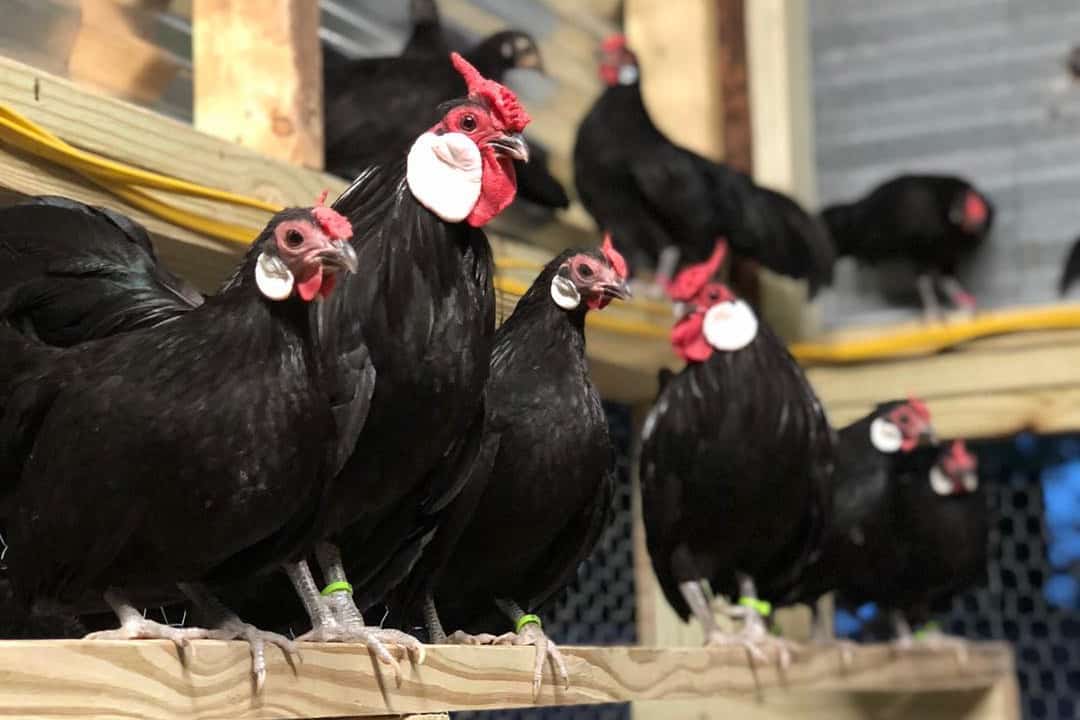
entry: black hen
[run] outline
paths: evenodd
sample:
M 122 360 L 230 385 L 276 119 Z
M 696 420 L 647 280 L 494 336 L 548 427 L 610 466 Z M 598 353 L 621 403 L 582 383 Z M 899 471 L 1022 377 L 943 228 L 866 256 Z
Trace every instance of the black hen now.
M 309 310 L 311 300 L 328 295 L 339 268 L 357 269 L 347 220 L 327 208 L 285 210 L 272 219 L 221 293 L 198 306 L 153 260 L 141 228 L 118 215 L 65 201 L 50 200 L 0 211 L 0 252 L 7 282 L 0 312 L 6 323 L 0 328 L 0 435 L 3 439 L 0 518 L 8 548 L 4 562 L 15 600 L 33 615 L 57 606 L 88 613 L 112 606 L 122 625 L 104 637 L 164 637 L 180 643 L 212 633 L 196 628 L 176 629 L 144 619 L 127 598 L 157 604 L 185 594 L 209 613 L 223 610 L 205 587 L 241 580 L 300 559 L 319 536 L 330 484 L 354 438 L 343 436 L 332 407 L 340 399 L 364 398 L 352 408 L 362 417 L 366 396 L 355 382 L 341 383 L 353 361 L 366 364 L 366 355 L 321 355 Z M 265 673 L 261 644 L 268 640 L 290 648 L 288 639 L 257 631 L 228 613 L 212 637 L 242 637 L 251 642 L 259 687 Z M 40 340 L 74 341 L 126 328 L 139 328 L 61 349 Z M 146 312 L 141 318 L 118 306 L 126 288 Z M 80 289 L 101 301 L 80 315 L 75 301 Z
M 877 570 L 887 558 L 880 555 L 891 551 L 891 544 L 883 541 L 893 531 L 891 513 L 894 484 L 899 476 L 920 460 L 912 457 L 916 449 L 934 441 L 932 424 L 925 404 L 916 399 L 882 403 L 870 415 L 838 430 L 835 457 L 835 469 L 831 478 L 831 511 L 818 556 L 804 570 L 797 584 L 782 602 L 786 604 L 799 602 L 813 605 L 822 595 L 843 586 L 848 576 L 860 577 Z M 829 639 L 822 635 L 823 624 L 815 623 L 815 636 L 821 640 Z
M 412 2 L 413 32 L 402 54 L 397 57 L 360 59 L 327 67 L 325 74 L 325 129 L 327 170 L 345 177 L 355 177 L 374 160 L 401 155 L 418 135 L 436 122 L 439 103 L 465 94 L 466 88 L 448 60 L 449 52 L 433 2 Z M 465 58 L 485 77 L 501 80 L 507 71 L 517 68 L 541 69 L 540 51 L 531 35 L 517 31 L 502 31 L 487 38 L 465 54 Z M 569 200 L 561 184 L 547 171 L 544 151 L 530 142 L 531 161 L 514 163 L 518 179 L 518 197 L 546 208 L 566 208 Z
M 587 311 L 604 308 L 613 298 L 627 298 L 625 263 L 607 238 L 599 250 L 566 250 L 548 263 L 496 334 L 486 395 L 488 410 L 483 443 L 467 489 L 447 510 L 446 518 L 398 599 L 409 621 L 425 620 L 434 642 L 443 641 L 442 625 L 470 633 L 489 631 L 508 619 L 514 629 L 503 641 L 537 646 L 533 693 L 539 692 L 543 660 L 550 656 L 567 682 L 566 668 L 556 647 L 545 636 L 534 614 L 572 580 L 579 564 L 588 556 L 607 522 L 614 488 L 614 455 L 599 395 L 588 375 L 584 327 Z M 421 601 L 427 601 L 427 613 L 421 614 Z
M 643 509 L 649 551 L 658 580 L 670 604 L 685 621 L 692 612 L 703 626 L 710 642 L 742 644 L 758 655 L 757 643 L 768 642 L 756 597 L 778 599 L 786 596 L 816 552 L 829 510 L 828 480 L 833 460 L 833 436 L 822 408 L 803 374 L 782 343 L 724 284 L 710 280 L 724 259 L 722 243 L 707 263 L 683 270 L 673 284 L 674 296 L 688 308 L 672 332 L 672 346 L 689 364 L 666 382 L 644 426 L 640 462 Z M 709 606 L 709 589 L 740 597 L 749 623 L 742 635 L 733 637 L 720 634 Z
M 822 213 L 840 256 L 848 255 L 871 264 L 888 260 L 910 261 L 918 274 L 917 287 L 925 311 L 932 320 L 940 315 L 938 292 L 942 292 L 957 309 L 974 310 L 975 298 L 963 288 L 955 277 L 960 262 L 974 253 L 992 229 L 994 209 L 989 199 L 968 181 L 958 177 L 938 175 L 902 175 L 886 181 L 855 202 L 828 206 Z
M 600 74 L 607 86 L 579 127 L 574 152 L 575 181 L 581 200 L 601 228 L 612 233 L 626 249 L 634 269 L 657 268 L 663 282 L 673 270 L 671 247 L 684 264 L 704 261 L 718 238 L 726 237 L 737 254 L 757 259 L 768 268 L 797 278 L 808 278 L 812 289 L 831 278 L 832 246 L 823 228 L 795 202 L 784 195 L 757 186 L 751 178 L 721 163 L 712 162 L 672 143 L 653 123 L 642 99 L 637 61 L 620 35 L 605 40 Z
M 871 601 L 890 613 L 900 645 L 912 644 L 909 622 L 926 622 L 934 605 L 978 582 L 985 574 L 989 528 L 987 500 L 977 478 L 975 457 L 968 453 L 962 441 L 957 440 L 943 448 L 922 448 L 896 457 L 885 494 L 858 527 L 863 530 L 861 551 L 876 561 L 860 560 L 842 572 L 837 584 L 839 605 L 851 608 Z M 931 636 L 931 640 L 940 642 L 940 636 Z

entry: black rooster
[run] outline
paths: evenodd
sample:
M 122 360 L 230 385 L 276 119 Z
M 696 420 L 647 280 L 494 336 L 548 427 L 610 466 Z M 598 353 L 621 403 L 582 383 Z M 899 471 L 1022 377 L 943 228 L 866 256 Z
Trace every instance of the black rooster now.
M 324 81 L 326 102 L 325 113 L 326 162 L 328 171 L 346 177 L 355 177 L 376 159 L 396 156 L 406 150 L 416 137 L 436 121 L 438 105 L 447 99 L 461 96 L 466 90 L 460 76 L 447 60 L 449 51 L 433 0 L 414 0 L 412 4 L 413 32 L 401 55 L 387 58 L 365 58 L 327 66 Z M 517 68 L 542 70 L 539 48 L 531 35 L 517 31 L 502 31 L 487 38 L 465 54 L 465 58 L 485 77 L 501 80 L 508 70 Z M 530 142 L 531 161 L 516 163 L 518 197 L 543 207 L 556 209 L 568 207 L 569 200 L 560 183 L 546 169 L 546 152 Z M 383 102 L 372 104 L 372 97 L 383 98 Z
M 620 34 L 602 43 L 601 78 L 607 86 L 578 128 L 574 152 L 575 181 L 581 200 L 601 228 L 612 233 L 626 249 L 633 270 L 656 268 L 661 285 L 666 282 L 677 263 L 702 262 L 710 253 L 717 238 L 727 237 L 735 253 L 757 259 L 769 268 L 794 277 L 808 278 L 812 289 L 831 278 L 832 248 L 824 228 L 789 197 L 757 186 L 751 178 L 723 164 L 712 162 L 672 143 L 653 123 L 641 97 L 638 62 Z
M 264 642 L 292 650 L 292 641 L 244 623 L 218 603 L 208 588 L 247 578 L 289 563 L 289 576 L 300 577 L 303 554 L 317 541 L 331 484 L 356 436 L 347 432 L 362 422 L 369 393 L 363 393 L 365 353 L 320 353 L 309 307 L 311 300 L 329 295 L 340 269 L 357 270 L 348 221 L 327 207 L 283 210 L 270 221 L 222 292 L 198 306 L 190 290 L 156 266 L 142 228 L 119 215 L 55 198 L 0 211 L 4 290 L 0 305 L 0 425 L 2 473 L 0 519 L 8 548 L 4 560 L 13 598 L 30 615 L 49 615 L 57 605 L 81 613 L 112 607 L 122 626 L 90 637 L 167 638 L 182 646 L 193 637 L 244 638 L 251 644 L 257 689 L 265 678 Z M 215 630 L 169 627 L 144 618 L 132 603 L 155 604 L 178 598 L 181 592 L 219 623 Z M 80 288 L 96 295 L 97 307 L 76 304 Z M 107 337 L 62 349 L 46 343 L 71 344 L 95 335 Z M 143 313 L 121 300 L 127 290 Z
M 1063 269 L 1061 278 L 1059 282 L 1059 294 L 1064 297 L 1076 281 L 1080 276 L 1080 236 L 1074 242 L 1066 259 L 1065 267 Z
M 312 640 L 363 640 L 400 674 L 397 662 L 378 641 L 392 642 L 421 654 L 418 641 L 403 632 L 365 628 L 359 612 L 380 601 L 405 578 L 437 527 L 440 512 L 453 501 L 469 478 L 467 469 L 480 449 L 484 412 L 483 396 L 495 327 L 492 251 L 481 227 L 514 200 L 514 160 L 525 158 L 526 148 L 519 134 L 530 120 L 511 90 L 481 76 L 456 53 L 452 62 L 465 78 L 470 95 L 443 106 L 443 116 L 399 158 L 366 168 L 333 206 L 352 222 L 360 264 L 371 273 L 360 282 L 348 277 L 323 307 L 322 323 L 328 338 L 357 333 L 366 339 L 378 378 L 367 422 L 346 465 L 332 504 L 329 525 L 335 545 L 323 544 L 317 549 L 333 614 L 316 612 Z M 275 624 L 293 622 L 297 611 L 288 609 L 288 593 L 267 588 L 253 599 L 253 611 Z
M 838 584 L 838 604 L 851 608 L 871 601 L 889 612 L 900 647 L 911 647 L 913 643 L 909 622 L 921 623 L 930 619 L 931 607 L 979 581 L 985 575 L 989 527 L 987 501 L 978 481 L 976 461 L 959 439 L 942 448 L 921 448 L 897 457 L 886 493 L 874 510 L 874 516 L 862 521 L 862 552 L 877 562 L 861 560 L 843 572 Z M 930 644 L 953 645 L 962 656 L 964 644 L 934 633 L 926 638 Z
M 904 260 L 912 262 L 918 275 L 917 289 L 928 320 L 939 319 L 941 313 L 938 298 L 940 290 L 955 308 L 971 311 L 975 308 L 975 298 L 964 289 L 956 278 L 957 266 L 978 248 L 992 228 L 994 209 L 989 199 L 968 181 L 958 177 L 939 175 L 902 175 L 883 183 L 855 202 L 830 205 L 821 214 L 833 238 L 839 256 L 848 255 L 870 264 L 888 260 Z
M 870 414 L 838 431 L 835 455 L 835 467 L 831 480 L 832 501 L 830 514 L 818 555 L 803 571 L 799 581 L 782 604 L 805 603 L 812 606 L 823 595 L 844 585 L 846 577 L 873 573 L 886 559 L 879 554 L 890 552 L 891 544 L 884 541 L 891 533 L 891 502 L 896 478 L 910 468 L 916 448 L 936 443 L 929 413 L 923 402 L 913 399 L 883 403 Z M 818 641 L 832 641 L 823 634 L 824 626 L 815 613 L 814 635 Z M 879 541 L 868 543 L 868 537 Z
M 683 270 L 672 285 L 672 293 L 686 311 L 672 331 L 672 346 L 688 363 L 682 371 L 667 379 L 643 428 L 640 468 L 644 517 L 649 551 L 658 580 L 670 604 L 685 621 L 692 612 L 703 626 L 709 643 L 744 645 L 752 655 L 762 657 L 758 645 L 774 641 L 765 631 L 758 591 L 765 598 L 784 598 L 816 551 L 829 511 L 828 479 L 833 467 L 833 435 L 817 397 L 782 342 L 723 284 L 712 280 L 723 259 L 725 247 L 721 242 L 708 262 Z M 709 602 L 710 588 L 739 598 L 747 622 L 744 631 L 735 637 L 718 631 Z M 781 645 L 781 662 L 786 662 L 787 650 Z
M 534 696 L 539 693 L 544 659 L 550 657 L 565 684 L 568 680 L 565 664 L 556 646 L 547 638 L 535 613 L 572 580 L 579 564 L 588 556 L 607 522 L 614 489 L 614 454 L 598 392 L 588 376 L 584 327 L 586 312 L 603 308 L 614 298 L 626 299 L 626 263 L 607 237 L 599 250 L 565 250 L 548 263 L 496 334 L 486 395 L 488 409 L 483 446 L 467 488 L 449 508 L 445 519 L 399 597 L 409 621 L 423 620 L 434 643 L 446 640 L 441 624 L 462 629 L 453 639 L 468 643 L 487 642 L 536 645 Z M 499 637 L 469 634 L 487 631 L 508 619 L 515 630 Z

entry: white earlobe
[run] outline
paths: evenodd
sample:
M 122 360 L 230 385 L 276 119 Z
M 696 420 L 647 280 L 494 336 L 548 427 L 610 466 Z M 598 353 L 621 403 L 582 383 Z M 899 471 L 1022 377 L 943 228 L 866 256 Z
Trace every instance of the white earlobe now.
M 884 418 L 877 418 L 871 422 L 870 431 L 870 439 L 872 444 L 878 451 L 888 454 L 896 453 L 901 449 L 903 442 L 903 435 L 898 427 Z
M 713 348 L 723 351 L 734 351 L 745 347 L 753 341 L 757 334 L 759 325 L 755 314 L 748 304 L 741 300 L 735 300 L 714 305 L 706 312 L 703 324 L 703 333 L 706 340 Z
M 294 277 L 291 272 L 279 258 L 263 253 L 258 257 L 255 269 L 255 278 L 258 289 L 268 299 L 278 301 L 286 299 L 292 294 L 294 283 Z
M 551 296 L 556 304 L 561 308 L 565 310 L 571 310 L 576 308 L 580 305 L 581 297 L 579 292 L 571 280 L 557 274 L 552 280 L 550 288 Z
M 930 483 L 933 490 L 936 494 L 945 496 L 953 494 L 954 490 L 953 483 L 937 465 L 931 468 L 929 476 Z
M 406 179 L 411 192 L 418 201 L 445 222 L 461 222 L 472 212 L 481 193 L 482 168 L 480 152 L 476 144 L 468 137 L 459 133 L 447 133 L 440 135 L 429 132 L 420 136 L 413 145 L 408 155 Z

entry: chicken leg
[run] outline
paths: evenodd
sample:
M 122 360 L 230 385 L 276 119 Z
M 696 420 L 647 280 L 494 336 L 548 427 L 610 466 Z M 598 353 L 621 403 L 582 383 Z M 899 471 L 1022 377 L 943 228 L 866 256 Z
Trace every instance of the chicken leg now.
M 765 622 L 753 581 L 749 576 L 739 574 L 740 604 L 728 608 L 727 612 L 731 617 L 743 620 L 743 627 L 735 633 L 731 634 L 720 632 L 712 615 L 711 605 L 708 601 L 703 586 L 698 582 L 700 596 L 699 603 L 703 604 L 703 608 L 694 613 L 700 620 L 701 612 L 707 613 L 709 620 L 706 641 L 706 645 L 723 646 L 742 646 L 747 652 L 749 660 L 769 660 L 764 650 L 771 647 L 777 651 L 779 663 L 782 668 L 787 668 L 796 649 L 791 642 L 771 635 Z
M 558 674 L 564 689 L 569 690 L 569 675 L 564 658 L 558 648 L 543 631 L 539 618 L 535 615 L 525 613 L 517 603 L 511 600 L 496 598 L 495 604 L 515 625 L 515 631 L 505 633 L 497 636 L 485 633 L 476 635 L 471 635 L 459 630 L 449 637 L 448 641 L 456 644 L 477 645 L 499 645 L 532 646 L 536 648 L 533 671 L 533 700 L 538 700 L 542 683 L 544 659 L 550 659 L 554 671 Z
M 172 641 L 177 647 L 182 663 L 186 660 L 187 653 L 192 650 L 190 640 L 211 637 L 211 631 L 204 628 L 179 628 L 148 619 L 131 603 L 123 592 L 117 588 L 108 588 L 103 596 L 119 620 L 121 626 L 117 629 L 93 632 L 83 636 L 87 640 L 165 639 Z
M 853 663 L 855 650 L 858 644 L 848 640 L 842 640 L 836 637 L 831 617 L 833 606 L 827 597 L 821 597 L 811 608 L 811 642 L 815 645 L 822 648 L 836 648 L 840 654 L 841 663 L 844 668 L 850 668 Z
M 401 687 L 403 678 L 398 658 L 408 655 L 415 664 L 422 664 L 425 658 L 425 651 L 422 644 L 409 634 L 396 630 L 366 627 L 361 614 L 352 599 L 351 587 L 346 580 L 339 552 L 335 546 L 323 543 L 316 552 L 328 583 L 327 589 L 320 593 L 306 561 L 287 566 L 286 570 L 312 621 L 312 630 L 301 636 L 298 640 L 321 642 L 355 642 L 363 644 L 384 663 L 390 665 L 394 674 L 396 686 Z
M 955 308 L 969 314 L 973 314 L 976 308 L 976 302 L 975 297 L 964 288 L 955 276 L 951 275 L 942 275 L 939 280 L 939 284 L 943 292 Z
M 196 583 L 178 583 L 178 587 L 204 617 L 210 620 L 213 627 L 209 632 L 209 638 L 221 640 L 244 640 L 249 644 L 252 660 L 252 672 L 255 682 L 255 693 L 259 695 L 265 683 L 266 673 L 265 646 L 268 642 L 281 648 L 288 660 L 292 661 L 292 655 L 300 655 L 296 645 L 291 639 L 277 633 L 261 630 L 250 624 L 243 621 L 202 584 Z
M 893 610 L 890 615 L 895 637 L 893 644 L 895 649 L 901 652 L 910 652 L 920 647 L 934 650 L 953 649 L 958 665 L 964 665 L 968 662 L 969 642 L 963 638 L 948 636 L 933 624 L 914 634 L 904 614 L 898 610 Z
M 916 285 L 920 298 L 923 310 L 924 321 L 929 324 L 937 323 L 942 321 L 943 317 L 935 286 L 934 278 L 929 274 L 924 273 L 917 276 L 916 281 Z

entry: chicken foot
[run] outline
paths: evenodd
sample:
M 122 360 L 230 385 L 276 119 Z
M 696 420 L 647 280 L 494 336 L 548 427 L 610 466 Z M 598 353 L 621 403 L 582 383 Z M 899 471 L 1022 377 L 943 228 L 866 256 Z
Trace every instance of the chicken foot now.
M 211 630 L 203 628 L 178 628 L 146 618 L 128 599 L 119 588 L 108 588 L 104 594 L 105 599 L 117 617 L 121 625 L 117 629 L 93 632 L 85 635 L 83 639 L 94 640 L 167 639 L 176 645 L 182 662 L 186 661 L 187 654 L 192 651 L 191 640 L 211 637 Z
M 943 313 L 937 295 L 934 278 L 929 274 L 924 273 L 917 276 L 916 280 L 916 284 L 923 310 L 924 321 L 929 324 L 937 323 L 943 321 Z
M 956 309 L 964 311 L 965 313 L 972 314 L 976 308 L 976 302 L 975 297 L 962 286 L 955 276 L 951 275 L 944 275 L 939 278 L 938 283 L 942 291 Z
M 909 623 L 901 611 L 893 610 L 890 616 L 895 636 L 893 647 L 900 652 L 910 652 L 919 648 L 936 650 L 953 649 L 958 665 L 966 665 L 969 657 L 969 642 L 963 638 L 948 636 L 935 626 L 926 628 L 917 633 L 913 633 Z
M 394 673 L 395 685 L 400 688 L 403 680 L 399 659 L 407 655 L 417 664 L 424 662 L 425 654 L 423 646 L 413 637 L 402 631 L 365 627 L 362 616 L 351 599 L 351 588 L 346 581 L 332 578 L 345 577 L 338 561 L 338 568 L 325 568 L 329 592 L 324 596 L 319 590 L 305 560 L 286 566 L 286 571 L 303 603 L 312 623 L 312 630 L 297 638 L 302 641 L 327 642 L 354 642 L 362 644 L 383 663 L 389 665 Z M 334 586 L 340 584 L 340 589 L 333 590 Z
M 568 670 L 562 653 L 553 641 L 544 633 L 538 617 L 534 615 L 525 613 L 517 603 L 511 600 L 497 598 L 494 603 L 515 625 L 516 630 L 499 635 L 484 633 L 472 635 L 459 630 L 447 638 L 448 642 L 455 644 L 474 645 L 499 645 L 532 646 L 536 647 L 533 670 L 533 701 L 539 698 L 542 681 L 544 660 L 548 659 L 560 679 L 564 689 L 568 690 L 570 685 Z
M 266 677 L 265 647 L 267 643 L 280 647 L 287 660 L 292 663 L 293 654 L 299 657 L 299 651 L 294 641 L 280 634 L 262 630 L 242 620 L 201 583 L 178 583 L 178 587 L 203 617 L 211 620 L 212 628 L 209 632 L 208 638 L 220 640 L 241 640 L 248 643 L 252 659 L 252 672 L 255 683 L 255 694 L 261 693 Z
M 832 609 L 832 604 L 826 602 L 826 598 L 822 597 L 811 608 L 812 613 L 811 622 L 811 643 L 820 648 L 836 648 L 840 654 L 841 663 L 844 668 L 849 668 L 853 665 L 855 651 L 859 644 L 849 640 L 836 638 L 833 626 L 828 617 Z

